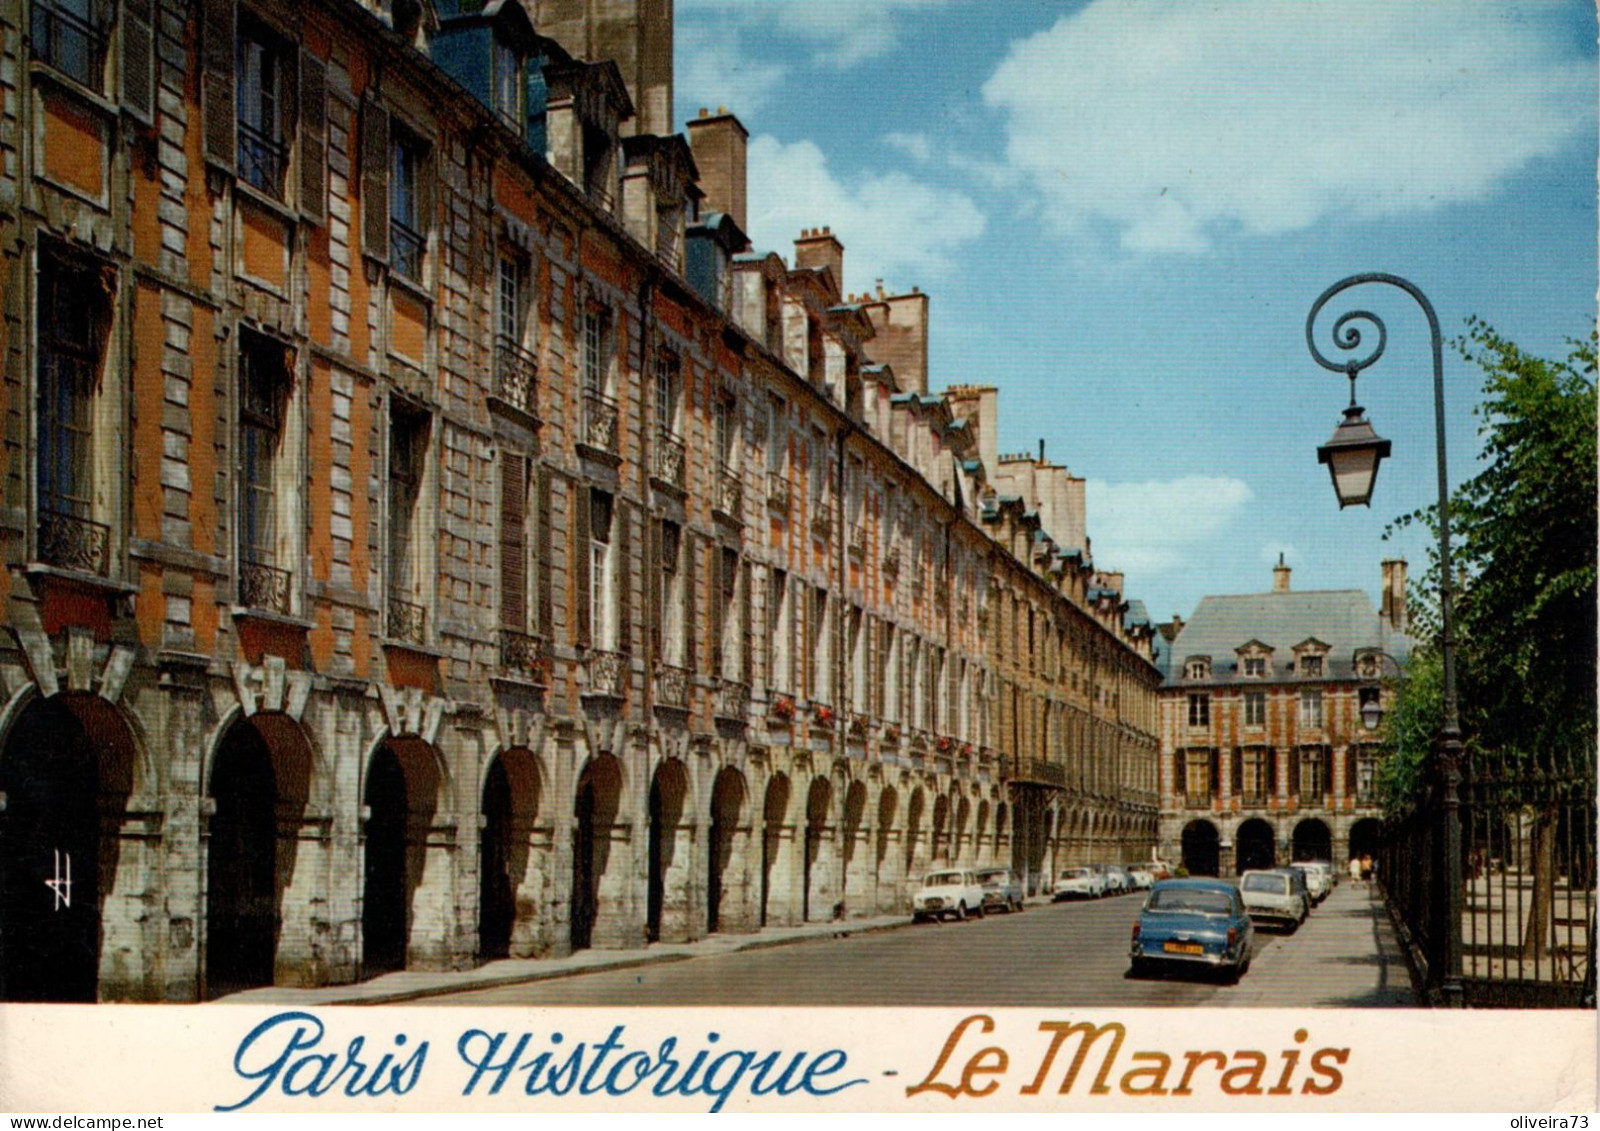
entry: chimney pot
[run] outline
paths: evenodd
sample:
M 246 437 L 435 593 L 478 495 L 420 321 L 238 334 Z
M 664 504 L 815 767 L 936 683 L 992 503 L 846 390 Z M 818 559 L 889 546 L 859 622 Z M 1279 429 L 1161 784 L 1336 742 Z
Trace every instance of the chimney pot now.
M 698 116 L 702 118 L 709 117 L 709 110 L 705 107 L 700 107 L 698 111 Z

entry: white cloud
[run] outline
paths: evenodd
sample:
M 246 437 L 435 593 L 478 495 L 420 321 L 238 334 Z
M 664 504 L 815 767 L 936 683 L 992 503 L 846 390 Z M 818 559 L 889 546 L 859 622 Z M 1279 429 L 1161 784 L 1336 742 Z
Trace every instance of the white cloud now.
M 1552 32 L 1558 21 L 1525 17 L 1509 7 L 1434 3 L 1285 4 L 1280 0 L 1219 0 L 1205 4 L 1094 2 L 1046 31 L 1017 42 L 982 90 L 986 101 L 1004 114 L 1008 161 L 1025 175 L 1042 204 L 1045 219 L 1061 235 L 1107 226 L 1132 251 L 1197 253 L 1232 231 L 1267 236 L 1306 228 L 1331 215 L 1387 217 L 1487 197 L 1501 180 L 1538 156 L 1552 153 L 1589 126 L 1593 115 L 1592 64 Z
M 1192 552 L 1216 540 L 1241 514 L 1254 495 L 1247 483 L 1230 477 L 1187 476 L 1174 479 L 1119 483 L 1090 479 L 1086 484 L 1088 528 L 1096 564 L 1146 578 L 1180 568 L 1193 557 Z
M 747 47 L 737 29 L 713 31 L 705 26 L 685 23 L 677 28 L 675 91 L 681 118 L 692 116 L 696 107 L 726 107 L 747 121 L 767 105 L 778 87 L 788 75 L 788 69 L 780 63 L 759 60 Z
M 864 292 L 876 277 L 911 276 L 910 282 L 937 277 L 949 268 L 957 252 L 983 235 L 986 217 L 966 194 L 919 181 L 898 170 L 849 178 L 834 175 L 821 149 L 809 140 L 787 145 L 767 135 L 757 135 L 749 145 L 749 188 L 751 237 L 756 247 L 792 256 L 792 243 L 803 228 L 830 226 L 845 248 L 846 291 Z
M 883 140 L 886 144 L 903 152 L 920 163 L 925 163 L 932 157 L 932 144 L 926 133 L 892 131 L 884 135 Z
M 731 22 L 777 30 L 807 42 L 813 49 L 813 62 L 839 71 L 886 55 L 899 45 L 902 17 L 915 11 L 945 4 L 950 0 L 856 0 L 852 3 L 819 3 L 814 0 L 766 0 L 758 4 L 748 0 L 678 0 L 678 14 L 695 20 Z

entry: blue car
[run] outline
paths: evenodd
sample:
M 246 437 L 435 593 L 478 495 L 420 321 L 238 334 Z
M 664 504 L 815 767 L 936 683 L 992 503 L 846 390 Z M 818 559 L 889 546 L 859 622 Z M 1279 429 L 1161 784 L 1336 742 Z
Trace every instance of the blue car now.
M 1156 967 L 1188 965 L 1219 971 L 1235 981 L 1248 969 L 1253 949 L 1253 929 L 1239 891 L 1231 884 L 1209 879 L 1176 879 L 1159 881 L 1152 886 L 1133 928 L 1130 950 L 1132 974 L 1138 976 L 1152 972 Z

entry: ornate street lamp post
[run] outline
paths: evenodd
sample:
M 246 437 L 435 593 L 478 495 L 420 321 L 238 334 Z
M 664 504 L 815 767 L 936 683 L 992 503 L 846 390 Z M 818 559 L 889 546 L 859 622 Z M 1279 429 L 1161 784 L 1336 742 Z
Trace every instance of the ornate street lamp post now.
M 1426 316 L 1431 337 L 1437 456 L 1443 722 L 1437 736 L 1435 765 L 1439 790 L 1440 858 L 1434 861 L 1435 890 L 1434 923 L 1430 931 L 1429 982 L 1439 990 L 1444 1006 L 1459 1007 L 1462 1002 L 1462 943 L 1461 924 L 1463 889 L 1459 787 L 1462 746 L 1457 703 L 1453 617 L 1453 573 L 1451 559 L 1441 336 L 1436 312 L 1422 291 L 1404 278 L 1385 273 L 1364 273 L 1345 278 L 1329 287 L 1313 304 L 1306 320 L 1306 342 L 1314 360 L 1325 369 L 1346 374 L 1351 384 L 1351 403 L 1331 440 L 1318 449 L 1319 461 L 1328 465 L 1340 506 L 1369 505 L 1379 463 L 1390 454 L 1390 442 L 1377 436 L 1354 397 L 1357 374 L 1380 359 L 1388 342 L 1385 323 L 1375 313 L 1362 309 L 1349 310 L 1334 321 L 1330 334 L 1336 350 L 1349 355 L 1343 360 L 1330 359 L 1318 349 L 1313 330 L 1318 315 L 1331 299 L 1348 289 L 1370 283 L 1396 287 L 1414 298 Z M 1363 337 L 1359 323 L 1368 324 L 1377 334 L 1375 347 L 1361 353 Z

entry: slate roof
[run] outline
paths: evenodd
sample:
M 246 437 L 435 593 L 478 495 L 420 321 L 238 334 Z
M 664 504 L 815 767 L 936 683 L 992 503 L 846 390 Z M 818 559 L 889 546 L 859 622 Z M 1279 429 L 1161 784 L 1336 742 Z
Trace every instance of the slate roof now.
M 1411 637 L 1389 630 L 1364 590 L 1329 590 L 1204 597 L 1163 658 L 1168 666 L 1164 687 L 1198 687 L 1246 683 L 1279 683 L 1302 678 L 1288 667 L 1295 660 L 1294 647 L 1312 638 L 1329 645 L 1322 680 L 1354 679 L 1354 658 L 1360 650 L 1384 651 L 1403 664 L 1414 645 Z M 1268 677 L 1244 679 L 1236 650 L 1254 640 L 1271 647 Z M 1208 680 L 1184 679 L 1185 662 L 1200 655 L 1211 658 L 1211 674 Z M 1393 676 L 1393 665 L 1382 664 L 1383 673 Z

